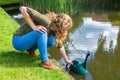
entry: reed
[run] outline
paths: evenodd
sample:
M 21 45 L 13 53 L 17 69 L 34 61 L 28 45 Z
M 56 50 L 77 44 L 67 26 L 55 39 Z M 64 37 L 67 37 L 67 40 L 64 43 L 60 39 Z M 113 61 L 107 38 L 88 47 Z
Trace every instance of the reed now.
M 27 6 L 32 7 L 41 12 L 41 13 L 45 13 L 51 11 L 49 12 L 53 12 L 53 11 L 57 13 L 65 12 L 66 13 L 73 14 L 75 12 L 80 10 L 80 8 L 85 9 L 85 8 L 90 9 L 96 8 L 103 9 L 120 9 L 120 1 L 118 0 L 23 0 L 23 5 Z
M 73 0 L 23 0 L 23 5 L 35 8 L 37 10 L 43 13 L 51 11 L 52 12 L 53 11 L 57 13 L 63 12 L 70 13 L 75 12 L 72 10 L 76 10 L 74 9 L 73 8 Z

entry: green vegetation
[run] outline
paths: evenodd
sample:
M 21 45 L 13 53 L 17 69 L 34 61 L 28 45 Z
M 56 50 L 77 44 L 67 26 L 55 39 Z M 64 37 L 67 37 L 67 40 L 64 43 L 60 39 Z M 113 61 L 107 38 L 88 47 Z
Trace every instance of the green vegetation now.
M 39 11 L 43 13 L 46 12 L 53 11 L 57 13 L 62 12 L 73 12 L 74 11 L 72 7 L 74 5 L 70 4 L 72 3 L 72 0 L 35 0 L 37 1 L 31 0 L 23 0 L 23 5 L 24 5 L 28 6 L 33 7 Z
M 12 35 L 15 30 L 19 25 L 9 16 L 6 14 L 2 8 L 0 8 L 0 16 L 1 14 L 0 19 L 0 80 L 69 80 L 68 76 L 62 72 L 61 72 L 60 68 L 59 70 L 49 70 L 39 67 L 38 65 L 40 62 L 40 60 L 28 55 L 26 52 L 19 52 L 17 51 L 13 48 L 11 43 L 12 39 Z
M 32 7 L 38 10 L 39 11 L 44 13 L 45 12 L 53 11 L 57 13 L 63 12 L 71 14 L 81 11 L 81 7 L 83 9 L 91 10 L 92 8 L 92 10 L 98 8 L 96 9 L 101 9 L 99 10 L 104 9 L 102 10 L 107 9 L 107 10 L 110 9 L 114 10 L 116 9 L 120 9 L 120 1 L 118 0 L 114 1 L 116 0 L 23 0 L 23 5 Z
M 116 11 L 118 12 L 109 12 L 108 17 L 108 21 L 112 22 L 113 25 L 117 25 L 120 26 L 120 11 Z
M 17 3 L 23 0 L 0 0 L 0 5 L 10 4 L 13 3 Z

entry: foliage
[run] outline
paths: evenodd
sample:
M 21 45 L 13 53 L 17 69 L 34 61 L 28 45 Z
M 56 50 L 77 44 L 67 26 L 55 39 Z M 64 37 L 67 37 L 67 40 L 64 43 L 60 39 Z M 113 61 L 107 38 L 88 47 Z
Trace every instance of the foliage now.
M 37 1 L 31 0 L 23 0 L 23 5 L 33 7 L 37 10 L 43 13 L 51 11 L 52 13 L 53 11 L 57 13 L 62 12 L 70 13 L 75 11 L 73 8 L 73 3 L 72 2 L 74 1 L 70 0 L 35 0 Z
M 53 11 L 57 13 L 63 12 L 67 13 L 72 14 L 79 11 L 81 9 L 79 8 L 89 9 L 93 9 L 97 8 L 102 9 L 120 9 L 120 1 L 118 0 L 23 0 L 23 5 L 33 7 L 39 11 L 43 13 L 51 11 Z

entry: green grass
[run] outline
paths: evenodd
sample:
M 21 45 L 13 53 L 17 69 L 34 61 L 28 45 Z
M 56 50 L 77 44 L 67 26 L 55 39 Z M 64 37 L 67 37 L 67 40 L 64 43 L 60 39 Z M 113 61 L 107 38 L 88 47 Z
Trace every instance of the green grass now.
M 8 13 L 7 15 L 1 7 L 0 10 L 0 16 L 1 14 L 0 19 L 0 80 L 69 80 L 68 76 L 61 71 L 60 69 L 58 70 L 49 70 L 39 67 L 38 65 L 40 62 L 40 60 L 28 55 L 26 52 L 19 52 L 17 51 L 13 48 L 11 43 L 12 39 L 12 35 L 15 30 L 16 30 L 19 25 L 9 16 L 8 17 Z
M 23 0 L 0 0 L 0 5 L 9 4 L 13 3 L 17 3 Z

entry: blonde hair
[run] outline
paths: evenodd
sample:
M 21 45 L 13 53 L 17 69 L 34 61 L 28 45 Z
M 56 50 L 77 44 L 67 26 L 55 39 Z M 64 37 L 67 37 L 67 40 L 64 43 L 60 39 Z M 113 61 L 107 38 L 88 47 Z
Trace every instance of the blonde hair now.
M 70 17 L 71 16 L 67 16 L 69 15 L 63 13 L 61 14 L 50 13 L 48 14 L 47 14 L 50 19 L 51 19 L 50 30 L 54 32 L 55 32 L 55 40 L 56 46 L 61 46 L 63 42 L 64 42 L 67 37 L 67 33 L 69 33 L 66 31 L 72 27 L 72 21 Z

